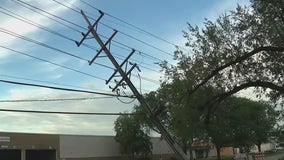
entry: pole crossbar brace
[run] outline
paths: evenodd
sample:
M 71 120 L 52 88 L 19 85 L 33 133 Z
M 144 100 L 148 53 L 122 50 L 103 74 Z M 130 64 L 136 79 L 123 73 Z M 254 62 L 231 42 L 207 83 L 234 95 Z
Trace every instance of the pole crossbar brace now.
M 101 47 L 101 48 L 94 57 L 90 62 L 89 60 L 89 65 L 91 65 L 94 61 L 95 59 L 99 57 L 99 54 L 105 49 L 103 48 L 107 48 L 106 47 L 110 42 L 115 35 L 116 35 L 118 31 L 116 29 L 113 34 L 111 36 L 105 43 L 103 47 Z
M 133 54 L 135 51 L 133 48 L 132 51 L 120 65 L 120 68 L 124 65 Z M 113 74 L 112 74 L 108 80 L 106 80 L 106 83 L 107 85 L 116 74 L 118 71 L 117 69 L 116 69 Z
M 79 47 L 87 37 L 90 32 L 91 32 L 90 27 L 94 28 L 98 23 L 100 20 L 104 15 L 104 13 L 103 12 L 99 10 L 100 15 L 98 19 L 96 20 L 94 24 L 90 26 L 91 25 L 89 25 L 87 33 L 82 33 L 83 37 L 80 41 L 80 42 L 75 41 L 77 42 L 75 42 L 77 45 Z M 88 19 L 86 15 L 84 14 L 83 10 L 81 10 L 81 14 L 84 15 L 85 20 L 87 20 Z
M 86 16 L 82 10 L 81 12 L 82 14 L 89 26 L 89 30 L 87 34 L 91 33 L 94 37 L 99 45 L 101 46 L 103 50 L 115 67 L 117 72 L 121 75 L 122 78 L 120 84 L 123 80 L 126 83 L 138 100 L 145 111 L 147 115 L 151 121 L 157 128 L 160 132 L 163 138 L 164 138 L 175 154 L 176 158 L 179 160 L 188 160 L 187 156 L 185 154 L 181 148 L 176 142 L 163 125 L 159 119 L 151 109 L 151 108 L 144 98 L 139 92 L 131 81 L 128 77 L 128 74 L 125 73 L 114 57 L 105 45 L 99 36 L 96 32 L 93 25 L 91 23 Z M 98 23 L 98 20 L 95 22 Z M 132 65 L 135 66 L 137 65 Z
M 116 85 L 112 90 L 114 92 L 120 85 L 124 80 L 124 78 L 122 78 Z M 136 62 L 126 74 L 126 76 L 130 75 L 130 74 L 132 71 L 137 65 Z

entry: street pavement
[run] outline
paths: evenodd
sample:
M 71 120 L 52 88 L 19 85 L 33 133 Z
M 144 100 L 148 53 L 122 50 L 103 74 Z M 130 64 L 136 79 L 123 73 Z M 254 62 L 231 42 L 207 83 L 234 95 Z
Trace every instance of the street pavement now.
M 279 153 L 281 154 L 277 154 L 265 157 L 265 160 L 279 160 L 279 159 L 284 157 L 284 153 Z

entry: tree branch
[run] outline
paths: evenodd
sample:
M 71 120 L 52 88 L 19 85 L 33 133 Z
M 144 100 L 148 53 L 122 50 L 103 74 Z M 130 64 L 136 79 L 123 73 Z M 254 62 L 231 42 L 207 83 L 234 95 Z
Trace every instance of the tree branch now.
M 284 86 L 279 86 L 271 82 L 263 81 L 257 80 L 259 81 L 250 81 L 248 82 L 235 87 L 231 90 L 227 92 L 220 94 L 216 96 L 215 96 L 204 105 L 207 106 L 211 106 L 211 108 L 214 104 L 219 103 L 228 97 L 244 89 L 251 87 L 258 87 L 269 88 L 276 91 L 281 92 L 279 93 L 284 94 Z
M 196 90 L 207 82 L 219 72 L 224 69 L 228 67 L 237 63 L 239 63 L 258 53 L 262 51 L 271 51 L 284 52 L 284 47 L 268 46 L 264 46 L 255 49 L 250 52 L 247 53 L 242 56 L 238 57 L 234 60 L 219 67 L 218 67 L 214 70 L 206 77 L 202 80 L 202 82 L 197 85 L 191 90 L 189 90 L 188 94 L 190 95 L 194 93 Z
M 281 93 L 282 94 L 284 94 L 284 86 L 279 86 L 270 82 L 263 81 L 257 80 L 259 81 L 250 81 L 248 82 L 235 87 L 231 90 L 229 91 L 215 96 L 205 103 L 206 104 L 202 106 L 203 109 L 207 107 L 207 112 L 205 115 L 205 123 L 208 124 L 210 123 L 210 119 L 212 112 L 215 112 L 216 108 L 217 107 L 213 108 L 215 105 L 215 104 L 219 103 L 226 99 L 228 97 L 244 89 L 251 87 L 258 87 L 269 88 L 273 90 L 275 90 Z

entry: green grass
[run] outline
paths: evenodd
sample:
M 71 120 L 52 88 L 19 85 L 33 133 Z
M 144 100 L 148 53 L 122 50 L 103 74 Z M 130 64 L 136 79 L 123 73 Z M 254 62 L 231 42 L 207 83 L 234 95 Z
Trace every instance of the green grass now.
M 224 160 L 232 160 L 233 156 L 222 156 L 221 159 Z M 217 160 L 217 157 L 211 157 L 213 158 L 209 158 L 197 159 L 198 160 Z

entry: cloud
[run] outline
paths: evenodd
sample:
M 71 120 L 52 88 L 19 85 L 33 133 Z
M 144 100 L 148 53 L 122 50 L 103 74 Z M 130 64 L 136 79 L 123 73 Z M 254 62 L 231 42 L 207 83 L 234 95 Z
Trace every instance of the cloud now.
M 235 9 L 238 5 L 242 6 L 251 4 L 249 0 L 220 0 L 222 1 L 217 1 L 219 2 L 215 4 L 217 5 L 212 6 L 210 10 L 207 11 L 205 18 L 209 19 L 214 21 L 217 17 L 225 13 L 227 13 L 232 10 L 236 10 Z
M 24 36 L 28 35 L 29 38 L 34 37 L 38 40 L 39 39 L 44 40 L 44 38 L 38 34 L 40 30 L 39 28 L 35 26 L 9 16 L 9 14 L 17 17 L 23 19 L 13 14 L 15 13 L 23 17 L 28 17 L 29 20 L 34 22 L 38 24 L 42 24 L 47 27 L 52 25 L 54 23 L 50 19 L 45 16 L 36 13 L 19 5 L 24 3 L 18 2 L 8 1 L 10 2 L 2 3 L 5 5 L 0 8 L 1 13 L 0 16 L 1 21 L 0 24 L 1 28 L 0 29 L 0 44 L 3 45 L 12 47 L 16 45 L 18 49 L 20 46 L 24 46 L 21 48 L 31 48 L 25 46 L 26 44 L 21 43 L 20 39 L 16 37 L 11 35 L 11 32 Z M 37 7 L 47 11 L 52 14 L 56 15 L 60 15 L 66 12 L 67 8 L 56 3 L 51 1 L 23 1 L 31 5 L 37 6 Z M 6 58 L 9 55 L 7 51 L 1 49 L 0 59 Z M 73 0 L 69 3 L 72 4 L 77 1 Z M 6 9 L 10 11 L 4 10 Z
M 118 116 L 85 115 L 73 115 L 51 114 L 22 113 L 12 112 L 1 112 L 0 116 L 0 120 L 2 124 L 0 128 L 1 131 L 16 132 L 25 132 L 48 133 L 67 134 L 112 135 L 114 134 L 113 127 L 114 122 Z M 75 101 L 65 101 L 43 102 L 21 102 L 5 103 L 1 102 L 1 109 L 37 110 L 53 111 L 76 112 L 89 112 L 112 113 L 118 113 L 132 110 L 134 104 L 126 105 L 120 102 L 115 98 L 101 98 L 96 99 Z M 11 89 L 8 96 L 8 99 L 59 99 L 66 98 L 99 97 L 99 95 L 78 93 L 74 92 L 66 92 L 56 91 L 49 89 L 36 89 L 19 88 L 15 89 Z

